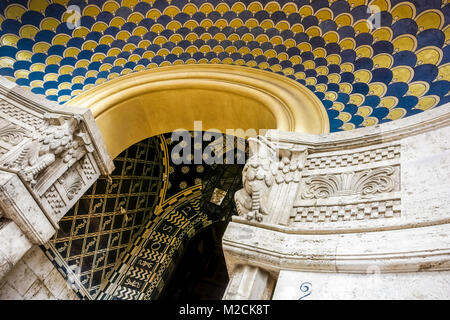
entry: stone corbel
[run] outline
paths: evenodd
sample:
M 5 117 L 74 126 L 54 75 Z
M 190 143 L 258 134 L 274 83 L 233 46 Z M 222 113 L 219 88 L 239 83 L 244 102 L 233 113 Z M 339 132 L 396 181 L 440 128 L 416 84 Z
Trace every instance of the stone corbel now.
M 284 216 L 289 217 L 289 212 L 280 212 L 280 206 L 289 210 L 294 202 L 297 191 L 301 178 L 301 173 L 308 154 L 307 148 L 299 145 L 281 144 L 274 141 L 270 141 L 260 135 L 256 138 L 250 138 L 249 142 L 251 155 L 244 168 L 242 176 L 242 180 L 244 188 L 235 193 L 235 199 L 236 205 L 239 215 L 244 217 L 250 221 L 255 220 L 258 222 L 264 222 L 277 224 L 282 222 Z
M 45 244 L 58 228 L 58 222 L 100 175 L 109 175 L 114 167 L 90 110 L 82 108 L 63 107 L 35 95 L 0 77 L 0 208 L 3 213 L 3 218 L 13 222 L 33 244 Z M 0 250 L 4 244 L 0 242 Z

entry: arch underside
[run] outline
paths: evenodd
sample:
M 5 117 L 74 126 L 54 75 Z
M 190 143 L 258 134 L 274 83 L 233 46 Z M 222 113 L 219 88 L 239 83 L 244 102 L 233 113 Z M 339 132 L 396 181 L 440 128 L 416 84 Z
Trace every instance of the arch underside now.
M 253 136 L 268 128 L 311 133 L 325 133 L 329 131 L 329 122 L 327 112 L 318 98 L 305 87 L 295 81 L 274 73 L 239 66 L 219 65 L 180 65 L 142 71 L 115 79 L 91 89 L 68 102 L 70 106 L 86 107 L 91 109 L 110 153 L 113 158 L 128 147 L 146 138 L 179 129 L 201 131 L 217 130 L 240 137 Z M 195 125 L 194 121 L 201 121 L 201 128 Z
M 72 283 L 73 290 L 83 299 L 158 299 L 163 289 L 168 282 L 186 247 L 187 242 L 204 228 L 218 222 L 227 222 L 235 211 L 233 199 L 234 192 L 241 187 L 241 178 L 242 164 L 231 165 L 185 164 L 177 165 L 172 162 L 170 155 L 176 144 L 170 138 L 170 133 L 146 139 L 124 150 L 114 161 L 115 169 L 111 174 L 109 180 L 105 177 L 99 178 L 59 223 L 60 229 L 56 235 L 42 247 L 46 254 L 67 280 Z M 235 149 L 224 149 L 226 153 L 237 157 L 244 154 L 246 148 L 244 139 L 237 139 Z M 220 204 L 212 200 L 219 187 Z M 209 143 L 205 140 L 199 149 L 204 150 Z M 200 132 L 190 132 L 193 139 Z

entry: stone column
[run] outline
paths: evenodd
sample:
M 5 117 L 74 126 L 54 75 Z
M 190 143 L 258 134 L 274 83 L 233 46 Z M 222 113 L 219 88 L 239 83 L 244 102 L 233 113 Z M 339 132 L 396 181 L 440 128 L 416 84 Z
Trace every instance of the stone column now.
M 274 282 L 269 273 L 255 266 L 241 265 L 236 267 L 236 268 L 231 275 L 229 283 L 223 297 L 224 300 L 267 300 L 271 298 L 274 286 Z
M 90 110 L 76 107 L 64 107 L 33 94 L 0 77 L 0 278 L 8 272 L 33 244 L 41 245 L 48 241 L 58 229 L 58 222 L 100 175 L 109 175 L 114 167 Z
M 450 194 L 450 103 L 407 118 L 385 123 L 377 126 L 323 135 L 316 135 L 270 130 L 265 136 L 249 141 L 253 153 L 243 169 L 243 189 L 236 192 L 235 199 L 239 216 L 234 216 L 223 236 L 222 245 L 231 280 L 225 298 L 246 298 L 252 296 L 251 281 L 253 274 L 256 288 L 265 277 L 256 277 L 259 272 L 272 274 L 277 280 L 273 298 L 284 299 L 325 299 L 337 297 L 367 299 L 385 298 L 402 299 L 448 299 L 450 295 L 448 290 L 450 269 L 450 213 L 448 209 Z M 339 290 L 342 285 L 347 291 Z M 370 283 L 372 290 L 366 290 Z M 243 293 L 238 295 L 240 286 Z

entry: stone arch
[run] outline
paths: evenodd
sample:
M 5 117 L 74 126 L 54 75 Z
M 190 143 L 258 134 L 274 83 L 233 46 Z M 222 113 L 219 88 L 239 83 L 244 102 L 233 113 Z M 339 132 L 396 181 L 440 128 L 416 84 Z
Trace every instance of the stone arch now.
M 253 129 L 257 132 L 266 129 L 276 129 L 312 133 L 329 133 L 329 119 L 325 108 L 317 97 L 309 90 L 298 82 L 276 73 L 234 65 L 198 64 L 200 65 L 181 65 L 164 67 L 142 71 L 117 78 L 95 87 L 70 100 L 66 105 L 90 108 L 95 118 L 111 156 L 115 158 L 119 153 L 135 143 L 149 137 L 179 129 L 194 130 L 194 121 L 201 120 L 204 130 L 217 129 L 224 132 L 228 129 Z

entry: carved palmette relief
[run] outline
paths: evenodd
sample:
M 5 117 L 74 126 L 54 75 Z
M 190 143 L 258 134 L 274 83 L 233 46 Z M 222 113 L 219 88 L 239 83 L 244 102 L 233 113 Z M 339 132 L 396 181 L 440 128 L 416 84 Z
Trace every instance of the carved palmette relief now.
M 0 97 L 0 168 L 10 173 L 16 174 L 27 188 L 45 215 L 55 223 L 59 220 L 78 198 L 97 178 L 100 174 L 100 170 L 97 164 L 97 154 L 88 132 L 89 124 L 84 123 L 83 116 L 76 114 L 63 114 L 47 112 L 49 108 L 36 105 L 28 102 L 18 101 L 15 97 L 11 99 Z
M 4 119 L 0 118 L 0 140 L 4 143 L 11 146 L 15 146 L 21 142 L 24 138 L 26 134 L 26 130 L 25 129 L 13 124 L 10 122 Z
M 393 191 L 398 184 L 397 171 L 395 167 L 390 166 L 378 168 L 362 170 L 357 172 L 348 172 L 337 174 L 332 174 L 312 176 L 305 178 L 301 196 L 304 199 L 316 199 L 358 194 L 362 195 L 366 195 Z
M 348 221 L 372 219 L 387 218 L 399 217 L 401 205 L 400 199 L 387 199 L 389 200 L 371 201 L 344 204 L 336 204 L 298 207 L 292 216 L 291 215 L 293 222 L 298 222 L 302 223 L 309 222 L 327 222 Z

